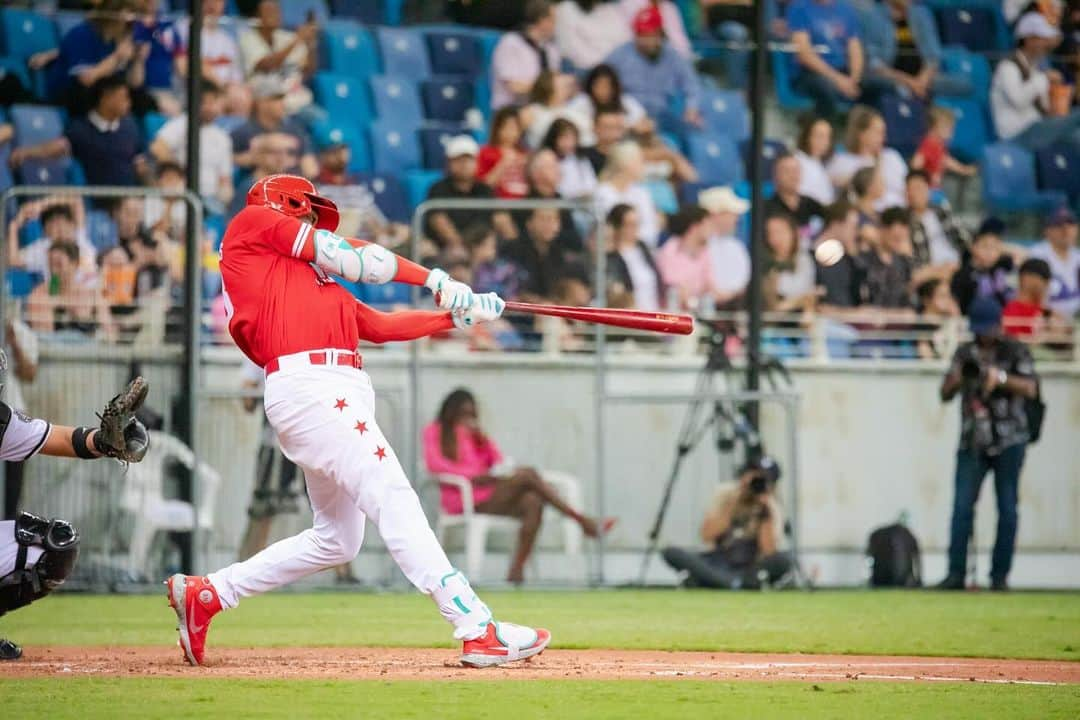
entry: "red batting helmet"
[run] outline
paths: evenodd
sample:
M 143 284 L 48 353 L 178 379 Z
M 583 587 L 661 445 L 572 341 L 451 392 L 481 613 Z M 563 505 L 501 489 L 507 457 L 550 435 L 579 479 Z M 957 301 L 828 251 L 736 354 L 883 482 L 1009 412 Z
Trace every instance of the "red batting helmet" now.
M 304 216 L 313 211 L 317 214 L 315 228 L 336 231 L 339 221 L 339 212 L 335 203 L 318 195 L 315 186 L 308 180 L 302 177 L 285 174 L 274 174 L 266 177 L 254 183 L 247 194 L 247 206 L 264 206 L 286 215 L 296 217 Z

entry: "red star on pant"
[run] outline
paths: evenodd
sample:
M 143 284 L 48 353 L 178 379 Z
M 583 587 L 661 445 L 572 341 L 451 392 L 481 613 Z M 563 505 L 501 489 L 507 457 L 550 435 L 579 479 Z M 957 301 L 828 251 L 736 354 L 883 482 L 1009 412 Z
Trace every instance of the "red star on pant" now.
M 344 398 L 341 398 L 336 400 L 334 407 L 343 413 L 344 408 L 349 406 Z
M 355 425 L 354 429 L 360 432 L 361 435 L 367 432 L 367 428 L 366 423 L 358 420 Z
M 386 456 L 386 452 L 385 448 L 376 446 L 377 448 L 374 454 L 378 457 L 381 462 Z

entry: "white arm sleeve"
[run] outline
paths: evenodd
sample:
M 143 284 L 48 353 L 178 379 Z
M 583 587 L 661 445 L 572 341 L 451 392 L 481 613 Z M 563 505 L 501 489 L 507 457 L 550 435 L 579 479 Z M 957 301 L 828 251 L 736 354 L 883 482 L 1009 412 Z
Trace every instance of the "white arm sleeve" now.
M 44 420 L 31 418 L 20 410 L 13 410 L 5 404 L 0 403 L 0 420 L 7 416 L 7 422 L 0 437 L 0 460 L 17 462 L 27 460 L 40 450 L 51 431 L 51 425 Z
M 368 244 L 358 248 L 353 246 L 345 239 L 327 230 L 321 229 L 315 232 L 314 245 L 316 265 L 327 272 L 351 281 L 379 285 L 388 283 L 396 276 L 398 268 L 397 258 L 392 252 L 376 244 Z

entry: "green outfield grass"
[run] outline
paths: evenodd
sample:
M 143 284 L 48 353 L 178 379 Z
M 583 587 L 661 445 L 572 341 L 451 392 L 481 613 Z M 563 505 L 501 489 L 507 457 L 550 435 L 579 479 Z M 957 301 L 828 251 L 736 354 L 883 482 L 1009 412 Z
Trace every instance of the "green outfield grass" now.
M 932 655 L 1080 660 L 1080 593 L 1029 593 L 989 594 L 910 592 L 721 593 L 701 591 L 522 592 L 482 593 L 499 617 L 522 623 L 543 625 L 554 631 L 553 647 Z M 210 641 L 213 646 L 452 646 L 449 630 L 427 599 L 419 594 L 279 594 L 252 599 L 216 619 Z M 27 645 L 170 645 L 175 642 L 174 619 L 164 596 L 96 596 L 60 594 L 0 619 L 0 633 Z
M 560 718 L 678 720 L 701 717 L 786 718 L 943 718 L 982 720 L 993 718 L 1072 719 L 1080 715 L 1080 688 L 952 684 L 897 684 L 860 681 L 814 685 L 807 683 L 717 683 L 683 680 L 640 682 L 610 681 L 561 681 L 451 682 L 305 681 L 283 682 L 235 680 L 131 679 L 51 679 L 13 682 L 0 680 L 0 697 L 33 698 L 33 707 L 46 708 L 49 719 L 178 718 L 410 718 L 446 720 L 513 717 L 517 720 Z

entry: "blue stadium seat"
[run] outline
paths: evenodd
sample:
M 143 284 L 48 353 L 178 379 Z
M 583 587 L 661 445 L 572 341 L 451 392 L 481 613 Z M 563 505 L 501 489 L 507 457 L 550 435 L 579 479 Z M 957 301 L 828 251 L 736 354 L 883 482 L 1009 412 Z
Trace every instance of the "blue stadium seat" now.
M 27 89 L 33 91 L 34 87 L 26 62 L 23 59 L 11 56 L 0 57 L 0 70 L 15 75 Z
M 740 91 L 710 89 L 703 92 L 701 111 L 706 124 L 706 128 L 709 132 L 724 135 L 737 142 L 745 140 L 750 137 L 750 115 L 743 95 Z
M 10 110 L 11 120 L 14 126 L 16 146 L 35 145 L 62 136 L 64 129 L 64 122 L 60 111 L 55 107 L 32 105 L 13 105 Z
M 415 210 L 427 197 L 431 187 L 443 177 L 444 172 L 432 170 L 416 170 L 405 173 L 404 182 L 410 208 L 410 211 Z
M 59 47 L 56 28 L 46 16 L 30 10 L 12 9 L 0 10 L 0 25 L 2 27 L 4 54 L 25 60 L 34 54 Z
M 404 18 L 404 8 L 406 0 L 381 0 L 383 7 L 383 17 L 386 24 L 394 27 L 402 25 Z
M 887 131 L 887 145 L 899 151 L 902 156 L 907 157 L 911 156 L 926 133 L 927 125 L 927 117 L 925 105 L 921 102 L 906 99 L 894 94 L 888 94 L 879 99 L 878 108 L 885 120 Z
M 467 128 L 460 125 L 443 124 L 438 126 L 430 125 L 418 130 L 423 154 L 425 169 L 440 170 L 446 166 L 445 145 L 455 136 L 467 132 Z
M 421 92 L 426 112 L 426 117 L 431 121 L 460 123 L 465 121 L 467 111 L 475 106 L 473 84 L 467 80 L 461 79 L 434 79 L 425 81 L 421 85 Z
M 385 21 L 385 12 L 384 3 L 379 0 L 330 0 L 330 6 L 333 16 L 339 18 L 350 18 L 369 25 L 376 25 Z
M 144 137 L 148 142 L 153 139 L 161 128 L 168 120 L 164 115 L 156 112 L 149 112 L 145 114 L 142 120 L 143 131 Z
M 482 55 L 482 66 L 485 70 L 490 67 L 492 58 L 495 48 L 502 37 L 503 33 L 497 30 L 481 28 L 475 28 L 470 31 L 477 39 L 480 43 Z
M 305 23 L 311 13 L 320 27 L 325 27 L 331 15 L 324 0 L 288 0 L 279 4 L 281 8 L 282 23 L 286 28 L 293 29 Z
M 984 108 L 976 99 L 960 99 L 940 97 L 935 101 L 937 105 L 951 110 L 955 116 L 956 124 L 954 135 L 949 147 L 950 151 L 959 159 L 966 162 L 976 162 L 981 155 L 983 149 L 992 139 L 987 116 Z
M 85 14 L 78 11 L 57 11 L 53 16 L 53 20 L 55 25 L 58 38 L 62 39 L 69 31 L 77 25 L 83 22 L 85 18 Z
M 376 115 L 381 120 L 391 122 L 401 128 L 415 128 L 422 124 L 424 115 L 416 85 L 411 79 L 398 76 L 373 76 L 369 80 Z
M 967 77 L 971 82 L 974 96 L 981 101 L 984 105 L 988 105 L 989 91 L 991 80 L 991 71 L 989 62 L 985 56 L 972 53 L 961 47 L 947 47 L 942 50 L 942 70 L 947 74 Z
M 649 193 L 657 209 L 662 212 L 669 215 L 673 214 L 679 210 L 679 202 L 671 183 L 666 180 L 658 179 L 654 178 L 646 181 L 645 186 Z
M 943 45 L 960 45 L 973 52 L 980 53 L 990 52 L 998 49 L 997 26 L 998 21 L 993 10 L 986 7 L 944 7 L 938 9 L 936 13 Z M 992 33 L 987 31 L 993 29 Z
M 689 159 L 698 170 L 701 182 L 711 185 L 730 185 L 743 179 L 743 164 L 735 141 L 722 136 L 711 136 L 695 133 L 688 138 Z
M 774 50 L 770 52 L 774 83 L 774 87 L 780 106 L 787 110 L 803 110 L 810 109 L 813 104 L 809 98 L 798 93 L 792 86 L 791 70 L 789 64 L 791 54 L 780 50 Z
M 983 185 L 984 202 L 993 210 L 1004 212 L 1026 211 L 1044 213 L 1066 204 L 1066 193 L 1052 190 L 1041 191 L 1037 189 L 1034 156 L 1026 150 L 1014 144 L 1003 142 L 986 146 L 982 155 L 981 170 Z
M 17 177 L 22 184 L 29 185 L 54 185 L 77 184 L 74 180 L 70 171 L 73 164 L 69 159 L 64 157 L 47 160 L 27 160 L 17 169 Z
M 353 21 L 336 19 L 331 21 L 324 27 L 323 38 L 324 58 L 328 69 L 335 73 L 364 78 L 380 72 L 379 55 L 374 38 L 368 30 Z
M 370 134 L 374 171 L 380 173 L 400 174 L 408 170 L 422 167 L 421 154 L 414 127 L 405 127 L 383 118 L 372 123 L 369 130 Z
M 479 39 L 469 34 L 450 32 L 429 32 L 426 36 L 432 71 L 439 75 L 460 75 L 472 78 L 483 72 L 485 68 L 482 45 Z
M 332 116 L 351 119 L 358 129 L 370 121 L 373 115 L 368 91 L 361 79 L 348 75 L 320 72 L 313 79 L 313 87 L 316 102 Z
M 1044 190 L 1055 190 L 1065 193 L 1070 203 L 1075 205 L 1080 197 L 1080 153 L 1073 146 L 1066 144 L 1059 144 L 1036 152 L 1036 159 L 1039 182 L 1039 187 Z
M 395 176 L 388 175 L 366 174 L 360 176 L 360 182 L 372 193 L 376 205 L 383 214 L 390 220 L 395 222 L 408 223 L 410 219 L 410 208 L 405 189 Z
M 376 30 L 382 59 L 382 65 L 386 74 L 409 78 L 415 81 L 426 79 L 431 73 L 426 44 L 418 31 L 412 29 L 381 27 Z
M 0 193 L 2 193 L 11 187 L 14 183 L 14 178 L 11 171 L 9 162 L 11 149 L 11 142 L 0 144 Z
M 117 244 L 117 228 L 109 213 L 103 210 L 94 209 L 87 212 L 86 219 L 88 237 L 91 243 L 99 252 L 112 247 Z
M 15 269 L 9 269 L 5 271 L 5 280 L 6 292 L 9 297 L 18 298 L 24 298 L 29 296 L 34 288 L 41 280 L 40 276 L 25 270 Z
M 788 150 L 787 145 L 782 141 L 771 139 L 764 139 L 762 153 L 763 161 L 763 178 L 767 181 L 771 181 L 773 174 L 773 168 L 777 157 Z M 749 177 L 751 173 L 751 148 L 752 144 L 749 139 L 739 143 L 739 152 L 743 162 L 745 171 L 745 177 Z

